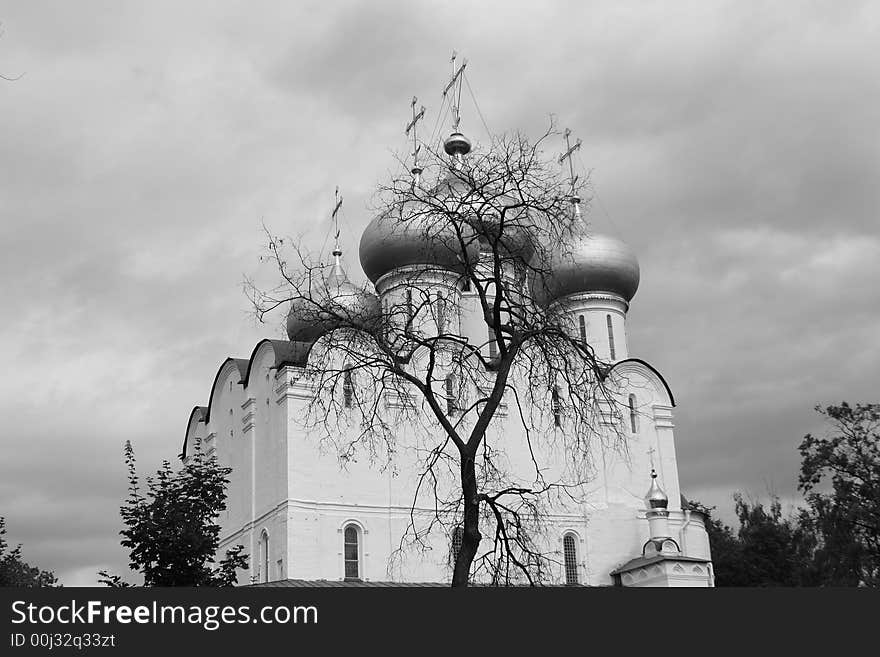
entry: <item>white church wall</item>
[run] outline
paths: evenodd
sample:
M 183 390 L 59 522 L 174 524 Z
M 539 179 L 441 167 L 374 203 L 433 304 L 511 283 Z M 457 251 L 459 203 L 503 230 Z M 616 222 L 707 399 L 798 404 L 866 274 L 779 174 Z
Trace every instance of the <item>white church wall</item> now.
M 212 401 L 212 418 L 206 435 L 213 435 L 221 462 L 232 466 L 228 512 L 223 519 L 223 548 L 242 542 L 251 551 L 252 571 L 242 574 L 241 583 L 266 576 L 261 537 L 265 530 L 269 543 L 269 578 L 340 579 L 344 576 L 344 531 L 347 523 L 357 524 L 360 538 L 359 575 L 368 580 L 447 581 L 451 576 L 450 551 L 451 522 L 427 536 L 422 550 L 400 544 L 408 525 L 421 463 L 439 428 L 425 432 L 403 418 L 391 423 L 397 427 L 396 453 L 390 466 L 381 450 L 373 464 L 363 448 L 351 459 L 341 463 L 334 442 L 322 442 L 318 431 L 303 424 L 305 410 L 314 392 L 299 367 L 285 366 L 277 370 L 273 343 L 262 343 L 253 355 L 247 389 L 241 388 L 239 368 L 229 365 Z M 627 448 L 618 451 L 610 446 L 613 440 L 595 440 L 591 470 L 584 476 L 583 503 L 551 505 L 543 539 L 560 563 L 554 580 L 563 582 L 562 537 L 567 530 L 576 533 L 580 582 L 596 585 L 611 585 L 610 571 L 640 553 L 648 535 L 643 496 L 648 484 L 652 458 L 670 502 L 670 527 L 686 555 L 709 558 L 708 540 L 699 515 L 680 513 L 678 476 L 673 435 L 672 401 L 662 379 L 646 364 L 630 359 L 615 366 L 609 383 L 619 388 L 616 407 L 605 419 L 604 432 L 618 431 Z M 507 407 L 506 399 L 486 437 L 492 446 L 506 453 L 507 467 L 515 477 L 526 477 L 534 472 L 525 433 L 516 410 Z M 540 424 L 532 445 L 545 465 L 548 480 L 559 478 L 563 471 L 567 419 L 564 412 L 560 429 L 541 433 L 553 421 L 549 396 L 528 420 Z M 590 297 L 582 299 L 583 311 L 604 321 L 606 313 L 616 317 L 615 334 L 618 361 L 626 352 L 624 304 Z M 475 341 L 489 338 L 474 297 L 462 294 L 461 331 Z M 356 436 L 356 417 L 349 428 L 331 437 L 342 443 Z M 428 488 L 415 507 L 431 508 L 434 499 Z M 629 393 L 635 394 L 635 432 L 628 408 Z M 607 324 L 588 332 L 588 337 L 607 335 Z M 457 481 L 454 476 L 444 484 L 454 491 Z M 492 540 L 487 528 L 483 548 Z M 387 412 L 396 412 L 392 399 Z M 199 424 L 187 434 L 197 435 Z

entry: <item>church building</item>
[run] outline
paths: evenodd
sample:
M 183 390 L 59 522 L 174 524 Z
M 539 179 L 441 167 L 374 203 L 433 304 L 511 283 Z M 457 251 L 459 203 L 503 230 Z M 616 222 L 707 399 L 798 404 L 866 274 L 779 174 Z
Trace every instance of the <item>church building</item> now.
M 306 369 L 320 367 L 314 347 L 333 326 L 305 318 L 294 303 L 287 318 L 288 339 L 262 339 L 247 358 L 228 357 L 218 369 L 205 406 L 196 406 L 190 414 L 181 456 L 186 461 L 197 443 L 231 470 L 226 511 L 221 514 L 220 554 L 240 543 L 250 556 L 250 570 L 240 573 L 240 583 L 295 585 L 449 584 L 459 535 L 454 531 L 432 533 L 428 549 L 401 551 L 400 543 L 413 513 L 415 480 L 405 447 L 414 427 L 397 426 L 397 467 L 379 467 L 365 458 L 341 462 L 338 454 L 321 446 L 302 419 L 304 409 L 316 394 Z M 680 489 L 674 432 L 674 396 L 667 382 L 627 341 L 627 314 L 640 282 L 640 266 L 631 248 L 618 238 L 589 229 L 578 234 L 569 256 L 553 267 L 550 304 L 571 318 L 571 326 L 609 368 L 608 382 L 623 411 L 596 430 L 622 432 L 628 445 L 625 454 L 596 447 L 598 455 L 582 500 L 549 514 L 541 537 L 558 564 L 548 578 L 549 583 L 598 586 L 714 586 L 709 542 L 702 514 L 689 509 Z M 373 312 L 382 313 L 403 285 L 418 286 L 411 273 L 421 267 L 436 273 L 423 284 L 437 286 L 438 273 L 448 272 L 441 302 L 463 336 L 486 330 L 472 291 L 457 276 L 447 254 L 429 245 L 419 232 L 384 228 L 380 216 L 373 220 L 361 235 L 359 261 L 371 289 L 357 287 L 345 271 L 353 266 L 337 247 L 324 286 Z M 492 420 L 498 431 L 517 446 L 524 430 L 509 408 Z M 449 156 L 460 156 L 464 149 L 456 131 L 445 143 Z M 565 422 L 556 417 L 558 431 L 566 431 Z M 513 462 L 526 455 L 511 454 Z

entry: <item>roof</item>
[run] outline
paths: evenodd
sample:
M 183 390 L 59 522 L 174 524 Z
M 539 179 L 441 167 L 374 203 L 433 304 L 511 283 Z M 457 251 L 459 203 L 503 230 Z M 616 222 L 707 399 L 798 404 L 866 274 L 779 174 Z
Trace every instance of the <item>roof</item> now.
M 658 370 L 645 360 L 638 358 L 628 358 L 616 362 L 608 371 L 609 376 L 614 369 L 630 364 L 637 364 L 645 367 L 651 373 L 656 376 L 663 385 L 667 394 L 668 394 L 671 405 L 674 407 L 676 406 L 675 400 L 671 389 L 665 379 Z
M 629 561 L 615 569 L 610 573 L 612 576 L 638 568 L 647 566 L 664 561 L 684 562 L 705 563 L 709 563 L 710 559 L 706 559 L 681 555 L 656 554 L 650 557 L 638 557 Z
M 440 587 L 449 588 L 449 583 L 429 582 L 414 583 L 398 582 L 390 582 L 351 580 L 318 580 L 286 579 L 262 583 L 252 584 L 251 587 L 268 588 L 356 588 L 371 587 L 375 588 L 404 587 L 429 587 L 433 588 Z
M 249 587 L 266 588 L 450 588 L 450 583 L 432 582 L 400 582 L 378 581 L 344 580 L 318 580 L 287 579 L 248 585 Z M 485 584 L 471 583 L 469 587 L 501 588 Z M 586 588 L 586 585 L 548 585 L 540 588 L 581 586 Z M 519 587 L 528 588 L 527 584 Z

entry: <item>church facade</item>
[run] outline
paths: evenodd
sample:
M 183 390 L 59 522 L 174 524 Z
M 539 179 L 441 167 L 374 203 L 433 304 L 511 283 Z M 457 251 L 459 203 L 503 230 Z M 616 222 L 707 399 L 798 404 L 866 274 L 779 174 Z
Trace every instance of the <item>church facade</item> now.
M 241 583 L 288 581 L 449 582 L 451 575 L 450 551 L 456 539 L 453 535 L 435 537 L 433 549 L 400 553 L 400 538 L 405 532 L 413 505 L 414 473 L 408 466 L 384 469 L 368 462 L 348 461 L 342 466 L 336 454 L 321 447 L 302 424 L 303 410 L 316 393 L 305 374 L 319 332 L 305 336 L 293 309 L 287 325 L 291 340 L 263 339 L 248 358 L 229 358 L 218 368 L 207 406 L 195 406 L 188 421 L 182 456 L 186 460 L 197 441 L 223 465 L 232 467 L 226 511 L 222 515 L 221 551 L 242 543 L 250 555 L 250 571 L 241 573 Z M 711 586 L 713 581 L 708 539 L 702 515 L 687 508 L 680 490 L 674 435 L 674 397 L 659 371 L 631 353 L 627 338 L 627 313 L 639 281 L 639 266 L 629 246 L 614 237 L 586 232 L 574 249 L 568 274 L 557 301 L 601 359 L 613 365 L 610 380 L 626 413 L 608 422 L 627 434 L 628 454 L 602 453 L 581 503 L 549 516 L 544 542 L 560 557 L 552 581 L 572 584 L 641 586 Z M 407 245 L 389 244 L 387 235 L 378 240 L 371 223 L 361 240 L 361 262 L 380 296 L 393 293 L 395 277 L 412 266 L 404 252 L 390 259 L 386 256 Z M 470 293 L 459 286 L 448 299 L 456 301 L 461 333 L 482 331 Z M 501 411 L 495 422 L 508 437 L 522 430 Z M 332 273 L 336 285 L 349 285 L 338 251 Z M 402 425 L 398 432 L 403 443 L 412 430 Z
M 313 298 L 293 297 L 287 319 L 287 340 L 265 339 L 257 344 L 248 358 L 227 358 L 217 371 L 206 405 L 192 409 L 181 456 L 185 461 L 197 446 L 231 469 L 226 511 L 222 513 L 220 553 L 240 543 L 250 555 L 250 569 L 240 574 L 240 583 L 449 583 L 463 531 L 457 521 L 433 523 L 415 541 L 405 542 L 417 519 L 444 519 L 448 510 L 437 511 L 438 492 L 445 486 L 461 499 L 458 467 L 452 458 L 451 480 L 434 484 L 434 499 L 422 487 L 426 454 L 443 442 L 442 424 L 458 413 L 457 427 L 494 385 L 493 360 L 504 345 L 491 327 L 486 297 L 508 289 L 518 299 L 532 289 L 531 307 L 551 317 L 553 330 L 595 366 L 590 381 L 603 381 L 602 398 L 573 394 L 570 409 L 600 409 L 586 425 L 567 416 L 557 386 L 528 374 L 511 375 L 501 401 L 482 437 L 519 483 L 531 469 L 535 481 L 552 484 L 573 473 L 579 494 L 549 504 L 525 535 L 549 557 L 541 579 L 558 584 L 642 586 L 713 586 L 711 556 L 703 515 L 689 509 L 681 493 L 674 435 L 674 396 L 660 372 L 629 349 L 626 318 L 640 281 L 640 267 L 631 247 L 615 237 L 597 233 L 582 222 L 570 158 L 570 192 L 571 212 L 563 211 L 575 228 L 565 249 L 535 237 L 535 215 L 526 214 L 520 229 L 504 235 L 505 211 L 484 216 L 467 209 L 487 205 L 462 173 L 471 142 L 458 131 L 458 103 L 453 103 L 453 132 L 443 143 L 448 159 L 437 153 L 438 178 L 428 197 L 461 195 L 451 212 L 430 211 L 406 215 L 415 205 L 409 201 L 373 219 L 360 238 L 359 261 L 369 284 L 361 288 L 349 279 L 338 243 L 328 272 L 316 271 L 322 297 L 346 316 L 369 320 L 359 324 L 339 323 L 337 313 L 313 312 Z M 447 407 L 410 405 L 416 415 L 401 413 L 409 393 L 353 377 L 336 346 L 353 344 L 353 336 L 389 319 L 372 339 L 387 352 L 398 353 L 386 330 L 411 343 L 415 332 L 428 334 L 435 345 L 466 345 L 458 361 L 478 359 L 477 374 L 464 383 L 448 372 L 436 380 Z M 389 448 L 383 453 L 333 449 L 358 442 L 358 385 L 374 396 Z M 340 396 L 332 410 L 341 416 L 338 442 L 324 440 L 309 414 L 327 393 Z M 403 187 L 413 193 L 424 189 L 414 130 L 412 183 Z M 321 372 L 343 371 L 341 391 L 321 389 Z M 544 285 L 538 295 L 531 263 L 540 261 Z M 589 456 L 572 466 L 567 459 L 573 444 Z M 482 528 L 481 550 L 493 542 L 492 527 Z M 406 367 L 420 367 L 416 340 Z M 416 113 L 414 100 L 408 135 L 424 112 Z M 464 63 L 446 88 L 461 84 Z M 468 394 L 478 400 L 466 408 L 458 397 Z M 550 437 L 544 445 L 532 439 L 537 432 Z M 451 234 L 444 233 L 443 216 L 453 223 Z M 416 194 L 416 206 L 424 208 L 424 195 Z M 468 242 L 461 241 L 465 229 L 474 233 Z

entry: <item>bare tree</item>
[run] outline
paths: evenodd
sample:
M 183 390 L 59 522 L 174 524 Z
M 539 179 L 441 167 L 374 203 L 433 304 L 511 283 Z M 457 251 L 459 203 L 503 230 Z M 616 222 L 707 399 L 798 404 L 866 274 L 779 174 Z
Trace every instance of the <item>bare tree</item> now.
M 535 142 L 518 133 L 495 137 L 490 146 L 473 151 L 457 133 L 446 141 L 445 152 L 422 143 L 421 160 L 411 175 L 396 176 L 377 190 L 377 215 L 362 239 L 362 262 L 372 278 L 375 263 L 386 265 L 374 286 L 358 287 L 349 282 L 338 261 L 325 266 L 299 245 L 268 235 L 269 258 L 276 264 L 283 282 L 269 291 L 245 282 L 259 320 L 289 303 L 288 337 L 312 350 L 304 376 L 315 391 L 303 422 L 332 445 L 344 461 L 365 450 L 381 467 L 397 467 L 402 443 L 418 452 L 418 484 L 413 494 L 409 526 L 399 546 L 428 546 L 427 537 L 438 527 L 452 538 L 452 586 L 466 586 L 469 581 L 540 584 L 552 580 L 550 567 L 559 557 L 542 536 L 542 527 L 550 510 L 581 501 L 584 484 L 590 479 L 597 447 L 625 449 L 625 441 L 614 423 L 618 401 L 606 381 L 609 365 L 601 361 L 560 304 L 553 302 L 555 266 L 567 256 L 572 239 L 586 231 L 579 205 L 584 184 L 563 176 L 557 163 L 543 153 L 557 133 L 552 124 Z M 502 419 L 522 426 L 515 431 L 498 430 Z M 406 442 L 397 435 L 399 426 L 409 427 Z M 526 468 L 511 455 L 528 454 Z

